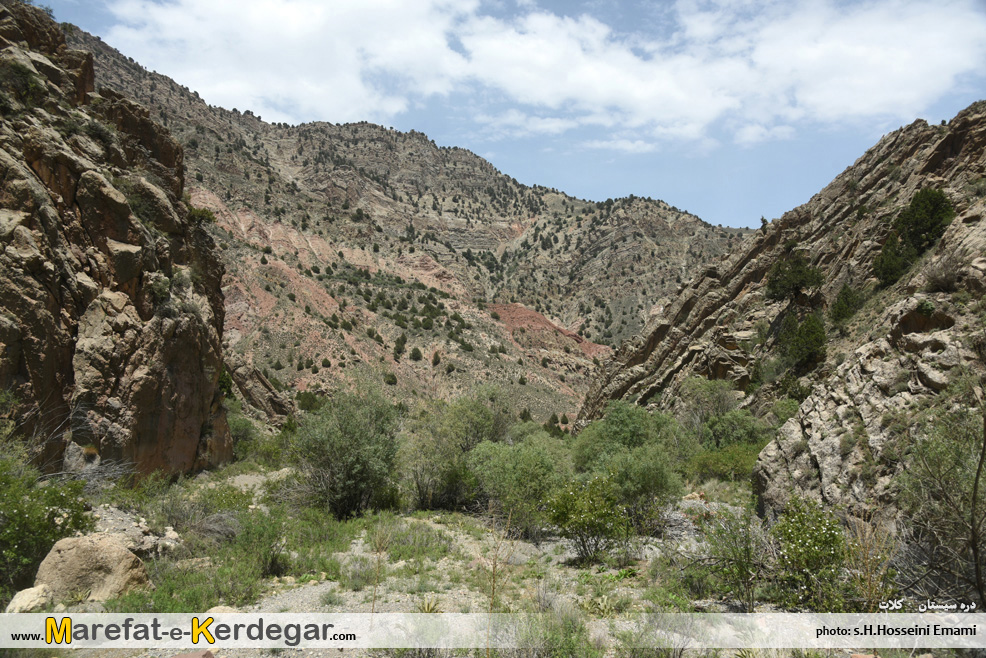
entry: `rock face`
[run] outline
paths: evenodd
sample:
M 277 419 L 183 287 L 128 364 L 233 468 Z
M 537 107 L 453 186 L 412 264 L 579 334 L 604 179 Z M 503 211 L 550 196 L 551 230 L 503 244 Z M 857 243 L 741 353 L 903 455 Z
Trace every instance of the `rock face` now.
M 832 504 L 861 505 L 868 499 L 890 501 L 889 483 L 903 465 L 895 455 L 900 430 L 894 414 L 938 395 L 960 371 L 982 371 L 984 355 L 975 349 L 983 328 L 974 300 L 982 297 L 986 264 L 986 222 L 986 102 L 969 106 L 946 125 L 932 126 L 921 120 L 889 134 L 811 200 L 768 225 L 730 259 L 696 277 L 640 337 L 625 344 L 602 369 L 580 412 L 580 424 L 599 416 L 610 399 L 628 399 L 657 408 L 674 408 L 682 381 L 695 375 L 729 380 L 746 389 L 756 366 L 766 364 L 774 348 L 778 325 L 788 303 L 767 300 L 764 289 L 770 269 L 797 240 L 798 247 L 825 276 L 815 306 L 831 304 L 844 284 L 874 295 L 843 335 L 829 330 L 828 358 L 801 382 L 812 390 L 797 414 L 781 430 L 779 439 L 764 448 L 754 473 L 754 485 L 765 511 L 779 509 L 793 492 L 810 495 Z M 894 286 L 876 291 L 872 264 L 900 211 L 924 186 L 943 189 L 958 213 L 937 245 Z M 769 384 L 747 396 L 744 404 L 757 407 L 778 390 Z
M 221 345 L 224 311 L 221 283 L 223 271 L 211 237 L 192 219 L 183 201 L 183 149 L 140 107 L 108 89 L 95 94 L 91 54 L 67 49 L 62 33 L 41 10 L 10 0 L 0 0 L 0 65 L 9 84 L 1 89 L 0 158 L 0 348 L 0 387 L 15 392 L 39 461 L 47 469 L 60 469 L 66 442 L 73 441 L 104 459 L 131 462 L 143 473 L 158 469 L 183 473 L 231 458 L 231 442 L 216 387 L 222 368 Z
M 65 538 L 56 543 L 39 567 L 34 589 L 44 586 L 48 587 L 54 600 L 61 600 L 84 596 L 89 601 L 104 601 L 118 597 L 132 590 L 152 586 L 143 564 L 139 558 L 123 546 L 119 539 L 108 535 L 97 534 L 87 536 Z

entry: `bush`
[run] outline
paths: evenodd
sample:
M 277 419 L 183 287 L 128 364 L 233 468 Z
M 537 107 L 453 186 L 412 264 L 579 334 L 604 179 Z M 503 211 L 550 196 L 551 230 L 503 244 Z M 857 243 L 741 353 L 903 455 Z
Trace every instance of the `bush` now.
M 874 272 L 884 287 L 891 285 L 899 279 L 916 260 L 920 256 L 938 241 L 955 215 L 955 211 L 946 195 L 939 189 L 925 188 L 915 193 L 908 207 L 902 211 L 894 223 L 893 229 L 874 263 Z
M 28 107 L 32 107 L 41 103 L 47 93 L 44 84 L 29 67 L 19 62 L 9 60 L 0 63 L 0 85 L 11 91 L 18 102 Z
M 594 561 L 618 539 L 627 535 L 628 523 L 618 503 L 619 489 L 608 476 L 596 475 L 586 481 L 574 482 L 560 490 L 549 502 L 548 507 L 551 521 L 559 527 L 562 536 L 572 541 L 579 562 L 586 563 Z
M 912 247 L 901 242 L 896 232 L 892 232 L 881 249 L 880 253 L 874 261 L 874 272 L 883 287 L 888 287 L 897 281 L 907 270 L 916 258 L 916 254 Z
M 737 400 L 733 393 L 733 387 L 730 382 L 721 380 L 712 380 L 701 377 L 692 377 L 685 381 L 681 388 L 681 397 L 684 401 L 679 418 L 686 428 L 695 433 L 700 433 L 703 426 L 711 419 L 725 414 L 737 406 Z
M 725 591 L 733 593 L 743 604 L 746 612 L 754 613 L 756 588 L 769 573 L 772 566 L 773 545 L 761 519 L 753 511 L 752 506 L 748 506 L 741 514 L 727 509 L 719 512 L 704 525 L 704 531 L 708 548 L 708 566 Z
M 783 320 L 778 337 L 778 344 L 787 359 L 795 365 L 803 367 L 808 366 L 824 358 L 826 351 L 826 344 L 827 340 L 823 320 L 819 313 L 814 313 L 807 316 L 804 321 L 799 323 L 794 313 L 789 313 Z
M 835 324 L 842 324 L 854 315 L 862 306 L 865 300 L 864 296 L 858 291 L 852 288 L 848 285 L 843 285 L 835 300 L 829 310 L 829 318 Z
M 795 496 L 789 500 L 786 510 L 771 530 L 780 547 L 778 553 L 779 578 L 786 604 L 794 606 L 810 606 L 814 612 L 839 612 L 842 608 L 842 570 L 846 556 L 846 540 L 839 522 L 831 512 L 824 509 L 815 501 Z
M 304 421 L 298 428 L 294 458 L 307 492 L 315 504 L 325 507 L 341 520 L 363 513 L 374 501 L 374 497 L 388 489 L 395 463 L 397 448 L 397 411 L 379 392 L 364 385 L 362 395 L 337 390 L 322 408 Z
M 811 267 L 805 257 L 800 253 L 788 253 L 784 258 L 773 265 L 768 275 L 766 290 L 766 296 L 773 300 L 795 299 L 802 291 L 819 288 L 823 282 L 823 277 L 820 269 Z
M 918 256 L 922 254 L 938 241 L 955 215 L 955 212 L 947 196 L 940 190 L 932 188 L 924 188 L 914 194 L 908 207 L 898 216 L 895 226 L 903 241 L 914 249 Z
M 512 445 L 487 441 L 477 446 L 469 455 L 469 468 L 473 472 L 484 495 L 497 505 L 503 516 L 511 518 L 511 526 L 527 539 L 539 540 L 547 520 L 544 502 L 571 475 L 566 466 L 565 450 L 562 443 L 542 430 L 534 430 L 520 442 Z
M 419 415 L 406 433 L 401 448 L 401 463 L 404 467 L 406 485 L 418 508 L 425 509 L 457 509 L 474 501 L 478 491 L 476 479 L 468 466 L 468 454 L 478 445 L 484 442 L 499 442 L 505 437 L 511 423 L 511 415 L 500 395 L 495 389 L 482 389 L 472 395 L 461 397 L 449 403 L 439 402 Z
M 28 466 L 17 455 L 6 455 L 10 451 L 4 450 L 6 456 L 0 457 L 0 575 L 0 603 L 5 604 L 16 591 L 31 586 L 38 567 L 51 548 L 59 539 L 90 528 L 93 520 L 86 515 L 82 494 L 83 483 L 79 481 L 63 482 L 55 480 L 47 482 L 45 486 L 39 486 L 40 473 Z
M 770 429 L 747 409 L 734 409 L 720 416 L 713 417 L 704 425 L 702 433 L 702 440 L 703 444 L 717 448 L 721 448 L 735 444 L 762 444 Z
M 984 418 L 970 409 L 942 411 L 934 414 L 923 430 L 925 436 L 914 443 L 909 468 L 903 473 L 901 499 L 913 537 L 912 545 L 922 548 L 920 558 L 923 563 L 916 571 L 931 570 L 941 590 L 930 594 L 970 599 L 975 597 L 986 604 L 986 574 L 983 567 L 983 557 L 986 553 L 986 466 L 983 462 L 986 455 Z

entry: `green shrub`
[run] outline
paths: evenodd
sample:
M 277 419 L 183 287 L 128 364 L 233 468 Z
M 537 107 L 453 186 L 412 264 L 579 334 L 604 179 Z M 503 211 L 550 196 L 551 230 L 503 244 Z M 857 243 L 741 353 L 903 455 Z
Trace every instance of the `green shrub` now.
M 596 475 L 585 481 L 572 482 L 557 492 L 548 502 L 549 518 L 559 528 L 562 536 L 572 541 L 579 562 L 586 563 L 594 561 L 617 540 L 628 535 L 628 521 L 618 503 L 619 489 L 608 476 Z
M 777 419 L 778 426 L 782 425 L 797 414 L 801 403 L 797 399 L 785 398 L 775 402 L 771 407 L 771 411 Z
M 797 366 L 806 367 L 824 358 L 826 351 L 826 338 L 824 322 L 819 313 L 812 313 L 799 323 L 794 313 L 788 313 L 783 320 L 778 337 L 778 345 L 789 362 Z
M 689 465 L 692 476 L 701 480 L 713 478 L 725 481 L 749 481 L 757 459 L 766 442 L 757 443 L 736 443 L 720 449 L 706 450 L 700 452 L 693 457 Z
M 724 414 L 712 418 L 703 426 L 702 441 L 704 445 L 722 448 L 730 445 L 743 443 L 752 444 L 761 444 L 767 436 L 770 429 L 747 409 L 734 409 Z
M 502 515 L 511 519 L 511 526 L 527 539 L 539 540 L 547 520 L 544 502 L 571 474 L 566 467 L 566 452 L 562 442 L 541 430 L 536 430 L 525 437 L 523 441 L 511 444 L 487 441 L 477 446 L 469 455 L 469 465 L 484 495 L 500 509 Z
M 719 512 L 704 524 L 703 528 L 708 548 L 708 558 L 707 567 L 721 585 L 720 589 L 734 594 L 743 604 L 746 612 L 754 613 L 757 588 L 768 576 L 772 567 L 771 558 L 773 551 L 771 540 L 762 520 L 757 517 L 750 505 L 741 514 L 727 509 Z
M 814 612 L 836 612 L 841 610 L 843 605 L 842 595 L 844 575 L 842 571 L 846 556 L 846 540 L 839 522 L 832 513 L 813 500 L 793 496 L 788 502 L 786 509 L 772 529 L 772 533 L 778 542 L 778 576 L 786 604 L 793 606 L 810 606 Z
M 720 380 L 712 380 L 701 377 L 693 377 L 686 380 L 681 387 L 681 397 L 684 401 L 679 418 L 685 427 L 699 435 L 703 426 L 711 419 L 726 414 L 737 406 L 737 402 L 731 382 Z
M 384 380 L 385 384 L 393 386 L 397 384 L 397 378 L 395 374 L 391 372 L 389 372 L 384 375 Z
M 926 569 L 935 575 L 943 596 L 986 599 L 986 592 L 981 573 L 977 574 L 977 555 L 979 559 L 978 571 L 982 569 L 982 558 L 986 552 L 986 466 L 982 462 L 986 429 L 982 415 L 971 409 L 954 410 L 946 407 L 932 415 L 921 431 L 922 437 L 914 443 L 908 469 L 902 475 L 901 503 L 907 514 L 906 520 L 914 535 L 914 545 L 920 549 L 921 570 Z
M 0 63 L 0 85 L 10 91 L 19 103 L 29 108 L 41 103 L 46 95 L 46 89 L 44 84 L 34 72 L 27 66 L 17 61 L 8 60 Z
M 823 282 L 823 277 L 820 269 L 811 267 L 802 253 L 788 253 L 783 259 L 776 262 L 772 267 L 768 275 L 766 290 L 766 296 L 770 299 L 775 300 L 794 299 L 803 291 L 819 288 Z
M 417 507 L 424 509 L 457 509 L 474 501 L 478 491 L 475 477 L 468 467 L 468 454 L 478 445 L 486 441 L 497 442 L 505 437 L 512 421 L 510 411 L 496 389 L 484 388 L 471 395 L 462 397 L 448 403 L 439 402 L 416 418 L 405 435 L 401 450 L 401 463 L 404 467 L 406 486 Z
M 908 207 L 898 216 L 895 226 L 904 242 L 911 246 L 918 255 L 922 254 L 938 241 L 956 214 L 947 196 L 940 190 L 932 188 L 923 188 L 914 194 Z
M 915 261 L 920 256 L 938 241 L 955 215 L 951 202 L 941 189 L 923 188 L 914 194 L 908 207 L 900 213 L 894 223 L 893 230 L 874 263 L 874 271 L 884 288 L 897 281 Z
M 375 495 L 388 489 L 396 457 L 397 410 L 378 391 L 363 384 L 362 395 L 337 390 L 321 409 L 305 419 L 298 429 L 294 459 L 307 492 L 315 504 L 323 506 L 340 519 L 360 514 L 373 503 Z
M 901 242 L 896 231 L 891 233 L 874 262 L 874 272 L 883 287 L 888 287 L 897 281 L 909 268 L 918 255 L 910 245 Z
M 845 322 L 855 314 L 862 306 L 865 300 L 863 294 L 846 284 L 840 290 L 835 301 L 829 309 L 829 316 L 831 321 L 836 324 L 841 324 Z
M 15 591 L 31 586 L 38 567 L 50 549 L 59 539 L 90 528 L 93 520 L 85 513 L 85 506 L 81 497 L 83 483 L 52 480 L 39 487 L 40 473 L 27 465 L 15 455 L 11 455 L 5 450 L 5 456 L 0 457 L 0 604 L 5 604 Z

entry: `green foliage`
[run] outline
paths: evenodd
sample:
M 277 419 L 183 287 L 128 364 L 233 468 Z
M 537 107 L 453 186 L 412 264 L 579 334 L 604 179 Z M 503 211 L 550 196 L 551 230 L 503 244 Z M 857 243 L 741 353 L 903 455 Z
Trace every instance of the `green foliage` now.
M 6 449 L 0 460 L 0 575 L 0 602 L 6 603 L 16 590 L 31 586 L 36 570 L 50 549 L 59 539 L 90 528 L 93 520 L 85 513 L 85 506 L 82 497 L 82 482 L 52 480 L 40 486 L 40 474 L 18 457 L 17 451 Z
M 835 301 L 831 306 L 829 310 L 829 318 L 835 324 L 843 324 L 857 312 L 862 306 L 865 301 L 864 295 L 847 284 L 845 284 L 840 290 Z
M 532 430 L 521 441 L 511 444 L 487 441 L 478 445 L 469 455 L 469 467 L 475 475 L 483 494 L 498 507 L 502 515 L 511 519 L 511 527 L 528 539 L 539 540 L 547 520 L 544 502 L 571 474 L 564 445 L 560 441 L 542 430 L 526 426 Z
M 423 356 L 422 352 L 418 347 L 414 347 L 411 351 L 409 356 L 411 360 L 416 362 L 422 360 Z
M 317 505 L 327 509 L 340 519 L 360 514 L 374 502 L 374 498 L 389 488 L 397 451 L 397 410 L 376 390 L 364 385 L 360 395 L 340 390 L 335 392 L 321 409 L 305 419 L 298 429 L 294 459 L 310 499 Z
M 762 444 L 766 438 L 770 429 L 747 409 L 734 409 L 722 415 L 711 418 L 703 427 L 702 440 L 703 445 L 719 448 L 741 443 L 752 444 Z
M 682 409 L 679 417 L 684 426 L 696 434 L 700 434 L 703 426 L 711 419 L 726 414 L 737 406 L 737 400 L 733 393 L 733 388 L 730 382 L 722 380 L 712 380 L 701 377 L 692 377 L 685 381 L 681 386 Z
M 473 394 L 448 402 L 437 402 L 414 418 L 403 437 L 400 462 L 404 470 L 405 486 L 419 509 L 456 509 L 475 500 L 478 486 L 474 475 L 468 467 L 468 454 L 478 445 L 484 442 L 498 442 L 504 438 L 511 423 L 511 414 L 499 391 L 491 388 L 483 388 Z
M 768 275 L 766 294 L 769 299 L 775 300 L 794 299 L 803 291 L 819 288 L 823 282 L 822 272 L 817 268 L 812 268 L 802 253 L 787 253 L 785 258 L 776 262 L 772 267 Z
M 895 226 L 904 242 L 914 248 L 918 255 L 922 254 L 939 240 L 956 214 L 947 196 L 940 190 L 932 188 L 923 188 L 914 194 L 908 207 L 898 216 Z
M 983 558 L 986 554 L 986 465 L 982 462 L 986 454 L 986 423 L 983 416 L 970 409 L 955 410 L 949 409 L 934 413 L 922 429 L 923 437 L 913 444 L 909 468 L 901 476 L 901 502 L 908 515 L 908 521 L 915 535 L 916 544 L 925 548 L 922 558 L 928 569 L 935 573 L 947 594 L 961 598 L 977 596 L 981 602 L 986 602 L 986 575 L 983 571 Z
M 550 521 L 559 527 L 562 536 L 572 541 L 578 560 L 583 563 L 594 561 L 616 541 L 627 534 L 628 521 L 618 502 L 619 492 L 617 485 L 607 476 L 595 475 L 587 480 L 574 482 L 558 491 L 548 504 Z
M 826 338 L 824 321 L 819 313 L 812 313 L 799 323 L 794 313 L 788 313 L 783 320 L 778 336 L 777 342 L 785 357 L 796 366 L 806 367 L 824 358 L 826 351 Z
M 322 408 L 326 402 L 326 397 L 318 393 L 310 391 L 299 391 L 296 395 L 296 399 L 299 409 L 303 411 L 310 412 L 316 411 Z
M 771 411 L 777 419 L 778 426 L 782 425 L 797 414 L 800 404 L 798 400 L 790 398 L 785 398 L 775 402 L 771 407 Z
M 762 520 L 755 515 L 752 505 L 748 505 L 742 512 L 721 511 L 703 525 L 708 549 L 708 568 L 725 591 L 733 593 L 743 604 L 746 612 L 754 612 L 757 586 L 770 574 L 772 547 L 771 542 Z
M 572 450 L 574 466 L 578 472 L 606 476 L 614 488 L 618 501 L 638 531 L 654 531 L 660 508 L 670 500 L 681 493 L 682 483 L 673 465 L 689 457 L 694 447 L 671 417 L 663 414 L 650 414 L 639 406 L 623 401 L 615 401 L 609 405 L 603 418 L 588 425 L 578 436 Z
M 714 450 L 704 450 L 693 457 L 689 465 L 689 469 L 692 476 L 700 480 L 713 478 L 725 481 L 749 481 L 758 457 L 766 442 L 758 443 L 743 443 L 733 444 L 723 448 Z
M 893 230 L 885 243 L 874 263 L 874 272 L 884 287 L 891 285 L 899 279 L 920 256 L 938 241 L 956 214 L 947 196 L 940 190 L 932 188 L 923 188 L 914 194 L 908 207 L 901 212 L 894 223 Z
M 810 606 L 815 612 L 834 612 L 842 610 L 842 571 L 846 556 L 846 540 L 839 522 L 832 513 L 813 500 L 793 496 L 788 502 L 786 510 L 771 530 L 779 545 L 778 560 L 778 579 L 781 584 L 787 604 L 794 606 Z
M 190 221 L 196 224 L 208 223 L 212 224 L 216 223 L 217 220 L 214 214 L 211 210 L 204 208 L 189 207 L 188 217 Z
M 896 231 L 891 233 L 874 262 L 874 272 L 883 287 L 888 287 L 897 281 L 909 268 L 918 255 L 910 245 L 901 242 Z
M 223 394 L 227 398 L 233 398 L 233 381 L 231 376 L 225 368 L 222 368 L 217 384 L 217 390 Z
M 18 61 L 7 60 L 0 63 L 0 86 L 9 91 L 18 102 L 29 108 L 40 104 L 46 96 L 46 89 L 43 82 L 29 67 Z

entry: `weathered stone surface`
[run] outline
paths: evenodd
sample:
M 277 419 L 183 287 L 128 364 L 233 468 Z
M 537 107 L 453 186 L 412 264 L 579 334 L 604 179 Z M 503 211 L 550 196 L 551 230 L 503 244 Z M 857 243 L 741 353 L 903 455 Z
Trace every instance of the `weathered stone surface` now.
M 217 464 L 231 457 L 231 442 L 216 386 L 222 367 L 221 351 L 224 311 L 221 284 L 223 272 L 214 243 L 201 227 L 189 221 L 182 199 L 183 149 L 142 108 L 111 91 L 94 106 L 92 55 L 67 50 L 62 34 L 44 12 L 23 3 L 0 0 L 0 36 L 10 44 L 0 55 L 23 63 L 35 75 L 49 81 L 48 98 L 34 106 L 19 106 L 0 126 L 0 281 L 0 388 L 12 390 L 21 404 L 20 415 L 29 419 L 24 430 L 40 439 L 35 458 L 47 470 L 80 467 L 76 448 L 63 461 L 67 435 L 90 447 L 96 458 L 132 462 L 142 472 L 160 469 L 178 473 Z
M 82 596 L 88 601 L 105 601 L 122 595 L 132 590 L 152 586 L 142 562 L 115 537 L 97 534 L 79 537 L 64 538 L 56 543 L 39 567 L 34 587 L 48 585 L 55 600 Z
M 50 605 L 54 602 L 54 594 L 51 588 L 45 584 L 40 585 L 17 592 L 6 607 L 5 613 L 26 613 L 39 611 Z

